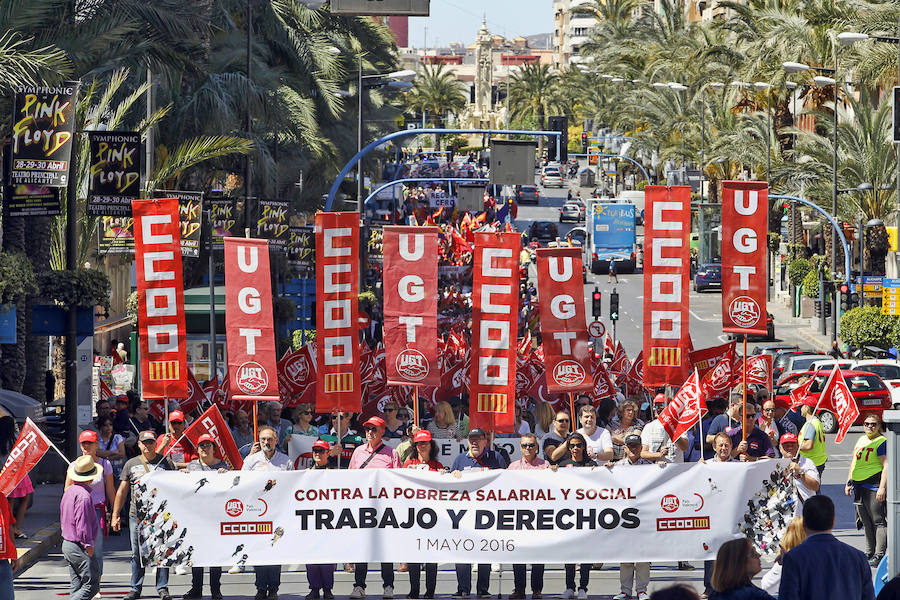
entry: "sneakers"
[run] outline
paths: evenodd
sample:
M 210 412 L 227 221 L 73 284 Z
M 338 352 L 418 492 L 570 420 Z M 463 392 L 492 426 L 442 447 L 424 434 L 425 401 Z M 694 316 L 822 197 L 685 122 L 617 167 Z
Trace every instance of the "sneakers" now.
M 349 596 L 349 598 L 354 600 L 361 599 L 366 597 L 366 593 L 364 588 L 360 586 L 354 586 L 353 590 Z
M 201 590 L 194 588 L 190 588 L 182 597 L 183 600 L 194 600 L 202 598 L 202 594 Z
M 324 588 L 322 596 L 324 600 L 334 600 L 334 595 L 331 589 L 329 588 Z
M 140 597 L 140 593 L 133 590 L 132 590 L 125 595 L 123 600 L 136 600 Z
M 649 600 L 649 594 L 646 592 L 641 592 L 637 595 L 638 600 Z
M 874 567 L 878 567 L 880 563 L 884 556 L 883 554 L 875 554 L 869 561 L 870 566 Z
M 571 600 L 575 598 L 575 590 L 570 589 L 566 589 L 564 593 L 560 597 L 566 600 Z
M 478 592 L 476 596 L 477 599 L 483 600 L 492 598 L 492 594 L 485 592 Z
M 314 588 L 305 596 L 305 600 L 319 600 L 320 598 L 319 588 Z
M 453 593 L 450 597 L 455 600 L 468 599 L 472 596 L 469 591 L 458 590 L 457 592 Z
M 394 590 L 393 586 L 389 585 L 384 585 L 383 590 L 382 598 L 387 599 L 392 599 L 394 596 Z
M 695 570 L 695 568 L 691 563 L 682 561 L 678 561 L 678 567 L 677 567 L 679 571 L 691 571 Z
M 224 597 L 219 589 L 216 589 L 211 591 L 211 596 L 212 600 L 223 600 Z
M 587 600 L 588 596 L 587 591 L 583 589 L 579 589 L 577 592 L 577 596 L 578 600 Z
M 632 597 L 628 594 L 624 593 L 620 593 L 616 595 L 615 595 L 612 600 L 628 600 Z
M 267 595 L 266 598 L 268 600 L 278 600 L 278 594 L 277 590 L 270 590 Z
M 169 590 L 166 588 L 164 588 L 159 591 L 159 596 L 160 600 L 171 600 L 171 596 Z

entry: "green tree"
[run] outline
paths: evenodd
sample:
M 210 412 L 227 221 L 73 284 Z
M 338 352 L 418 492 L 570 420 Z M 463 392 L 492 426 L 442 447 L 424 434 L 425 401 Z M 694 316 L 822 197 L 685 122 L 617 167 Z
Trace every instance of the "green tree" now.
M 467 101 L 463 85 L 449 69 L 443 63 L 434 65 L 424 65 L 406 99 L 407 105 L 409 109 L 425 114 L 429 123 L 436 128 L 442 127 L 444 117 L 448 112 L 459 114 L 465 108 Z M 439 139 L 436 145 L 440 147 Z

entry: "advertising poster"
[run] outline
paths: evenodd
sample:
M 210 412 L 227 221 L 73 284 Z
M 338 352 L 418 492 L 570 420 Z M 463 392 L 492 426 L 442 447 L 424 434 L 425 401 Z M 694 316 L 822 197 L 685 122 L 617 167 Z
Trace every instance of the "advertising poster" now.
M 6 187 L 6 202 L 9 216 L 14 217 L 43 216 L 56 216 L 61 214 L 62 210 L 59 192 L 59 188 L 42 186 L 30 184 L 20 184 Z
M 140 197 L 141 185 L 141 162 L 142 150 L 140 134 L 135 132 L 122 132 L 92 131 L 87 133 L 89 138 L 90 163 L 89 170 L 90 177 L 87 205 L 87 215 L 95 216 L 131 217 L 131 201 Z
M 257 208 L 255 230 L 256 237 L 269 240 L 270 247 L 286 253 L 289 239 L 290 202 L 286 201 L 267 199 L 257 199 L 256 204 Z
M 99 254 L 133 253 L 135 248 L 134 244 L 133 217 L 120 217 L 102 216 L 98 225 L 99 247 Z
M 227 237 L 234 237 L 243 236 L 241 231 L 244 201 L 239 201 L 234 198 L 227 198 L 222 197 L 208 199 L 208 204 L 210 208 L 213 231 L 213 248 L 220 251 L 224 248 L 223 239 Z
M 154 197 L 161 198 L 178 198 L 181 230 L 182 256 L 198 257 L 200 248 L 203 201 L 203 192 L 198 191 L 154 190 Z
M 306 270 L 314 269 L 315 265 L 315 245 L 314 228 L 311 226 L 291 226 L 289 230 L 288 257 L 288 262 L 295 272 L 301 273 Z
M 65 187 L 68 182 L 69 169 L 75 129 L 75 111 L 80 81 L 67 81 L 56 87 L 24 86 L 17 89 L 15 95 L 11 137 L 12 161 L 8 184 L 12 185 L 27 184 L 49 187 Z

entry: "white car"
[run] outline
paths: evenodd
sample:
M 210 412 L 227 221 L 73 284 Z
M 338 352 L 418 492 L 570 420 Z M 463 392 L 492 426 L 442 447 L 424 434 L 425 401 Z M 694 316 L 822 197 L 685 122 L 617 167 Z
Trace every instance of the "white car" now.
M 854 370 L 869 372 L 878 375 L 884 382 L 891 394 L 892 405 L 897 406 L 900 402 L 900 364 L 894 360 L 876 359 L 854 361 L 851 368 Z
M 565 180 L 559 168 L 555 167 L 546 167 L 542 170 L 541 177 L 541 185 L 545 187 L 550 187 L 552 186 L 562 188 L 565 186 Z
M 853 370 L 854 361 L 850 360 L 840 360 L 828 359 L 826 360 L 821 360 L 813 362 L 809 369 L 812 370 L 832 370 L 836 364 L 840 370 Z

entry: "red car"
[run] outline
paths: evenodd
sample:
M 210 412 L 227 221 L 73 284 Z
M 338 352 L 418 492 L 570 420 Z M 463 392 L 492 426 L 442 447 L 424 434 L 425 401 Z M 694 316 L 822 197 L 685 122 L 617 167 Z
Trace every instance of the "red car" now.
M 892 408 L 890 391 L 880 377 L 871 373 L 852 370 L 843 370 L 842 373 L 851 391 L 860 412 L 859 416 L 854 424 L 860 425 L 869 414 L 881 415 L 884 410 Z M 790 410 L 791 401 L 790 392 L 814 375 L 815 371 L 805 371 L 790 374 L 778 384 L 774 396 L 775 403 Z M 819 407 L 818 414 L 826 433 L 837 433 L 838 423 L 832 404 L 823 402 Z M 810 388 L 810 395 L 817 399 L 830 371 L 819 370 L 815 381 Z

